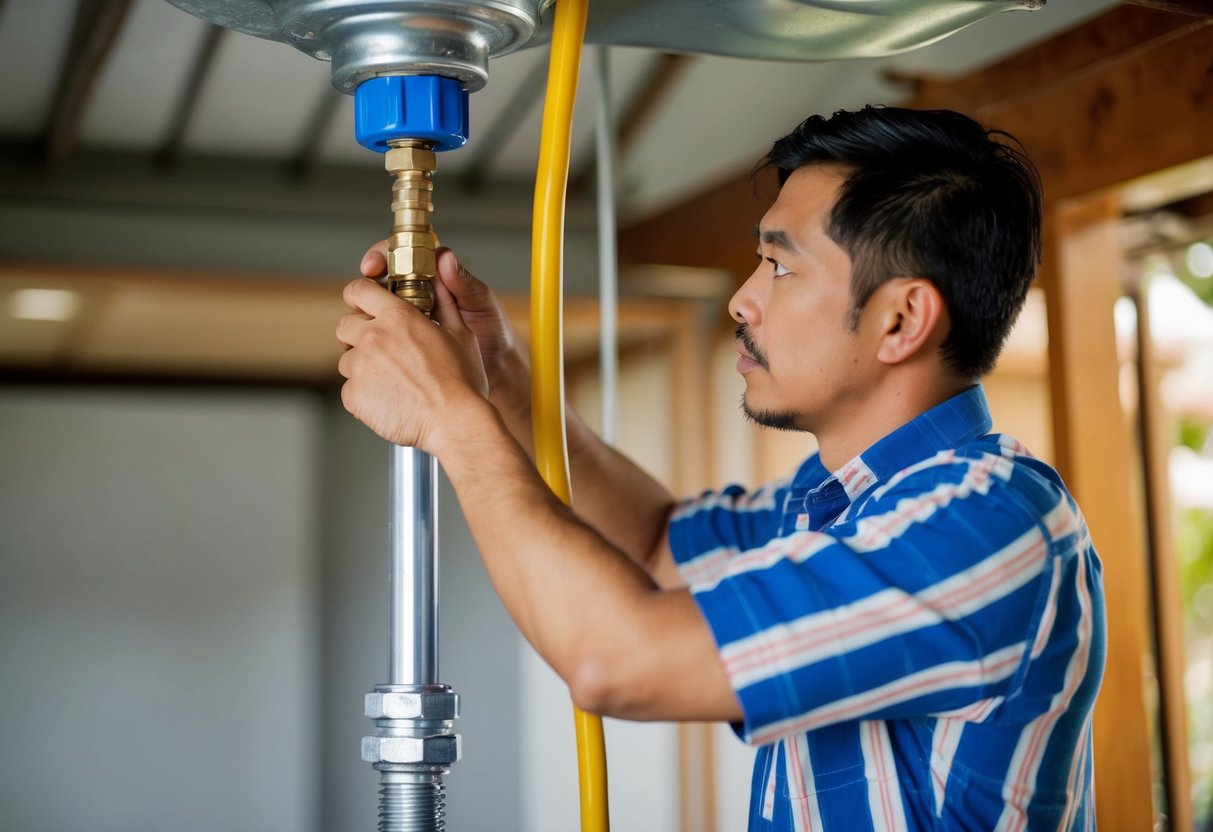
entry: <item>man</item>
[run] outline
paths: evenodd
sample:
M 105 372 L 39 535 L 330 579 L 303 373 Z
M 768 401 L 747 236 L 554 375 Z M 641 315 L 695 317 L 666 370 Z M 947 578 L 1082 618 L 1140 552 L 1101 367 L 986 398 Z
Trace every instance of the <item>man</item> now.
M 575 702 L 588 711 L 637 720 L 726 720 L 758 751 L 752 786 L 750 830 L 1069 829 L 1093 827 L 1090 717 L 1105 658 L 1100 567 L 1080 514 L 1055 472 L 991 426 L 979 379 L 990 371 L 1022 304 L 1039 258 L 1040 197 L 1036 174 L 1024 156 L 1000 136 L 955 113 L 868 108 L 809 119 L 773 147 L 766 161 L 779 171 L 782 191 L 757 228 L 759 266 L 732 299 L 746 414 L 763 425 L 814 433 L 821 447 L 789 479 L 748 493 L 737 486 L 676 505 L 666 491 L 569 416 L 570 457 L 578 501 L 576 515 L 551 496 L 531 467 L 527 363 L 490 292 L 446 252 L 440 257 L 435 326 L 369 279 L 354 281 L 344 294 L 353 311 L 338 324 L 345 405 L 382 437 L 436 453 L 454 486 L 495 587 L 524 635 L 569 685 Z M 382 243 L 361 264 L 368 278 L 384 271 Z

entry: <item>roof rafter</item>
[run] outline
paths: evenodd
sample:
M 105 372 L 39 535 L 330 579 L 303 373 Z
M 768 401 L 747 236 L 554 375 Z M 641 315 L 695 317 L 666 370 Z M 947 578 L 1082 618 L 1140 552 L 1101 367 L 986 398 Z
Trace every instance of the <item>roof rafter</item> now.
M 79 131 L 95 82 L 111 52 L 129 12 L 132 0 L 81 0 L 77 10 L 66 56 L 61 69 L 57 89 L 42 141 L 43 157 L 48 168 L 59 168 L 68 160 L 79 138 Z
M 1135 5 L 1162 11 L 1166 11 L 1206 18 L 1213 17 L 1213 1 L 1209 0 L 1125 0 L 1127 5 Z
M 172 120 L 169 134 L 156 156 L 157 162 L 161 167 L 168 168 L 174 167 L 179 161 L 190 123 L 194 117 L 204 84 L 212 66 L 219 47 L 228 30 L 218 25 L 209 24 L 207 32 L 196 54 L 185 89 L 179 101 Z

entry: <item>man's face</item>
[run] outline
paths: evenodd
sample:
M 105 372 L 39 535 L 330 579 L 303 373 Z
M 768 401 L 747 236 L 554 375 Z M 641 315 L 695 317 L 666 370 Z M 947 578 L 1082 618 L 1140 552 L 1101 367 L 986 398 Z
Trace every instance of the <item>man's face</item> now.
M 746 380 L 743 408 L 754 421 L 773 427 L 821 432 L 846 415 L 851 406 L 861 401 L 870 387 L 876 344 L 862 317 L 858 328 L 851 329 L 851 263 L 848 254 L 826 235 L 825 228 L 844 179 L 838 172 L 815 166 L 794 171 L 782 188 L 777 201 L 764 216 L 758 228 L 758 267 L 730 301 L 729 312 L 739 322 L 737 346 L 740 356 L 736 367 Z

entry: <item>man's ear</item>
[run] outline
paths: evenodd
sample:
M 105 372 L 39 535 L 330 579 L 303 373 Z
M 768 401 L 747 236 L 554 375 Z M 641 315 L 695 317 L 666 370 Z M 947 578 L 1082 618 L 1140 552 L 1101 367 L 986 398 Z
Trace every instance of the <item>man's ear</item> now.
M 946 336 L 949 324 L 946 306 L 937 286 L 929 280 L 922 278 L 899 278 L 887 282 L 883 287 L 888 292 L 882 303 L 881 331 L 877 359 L 886 364 L 898 364 L 939 347 Z

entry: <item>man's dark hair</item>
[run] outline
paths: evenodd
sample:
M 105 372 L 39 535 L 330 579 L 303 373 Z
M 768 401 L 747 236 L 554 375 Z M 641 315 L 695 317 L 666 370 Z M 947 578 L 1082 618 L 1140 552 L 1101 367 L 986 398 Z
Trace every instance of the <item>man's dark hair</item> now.
M 1039 176 L 1018 142 L 1006 132 L 988 131 L 972 119 L 956 112 L 867 107 L 857 112 L 839 111 L 829 118 L 814 115 L 775 143 L 762 165 L 777 168 L 781 186 L 795 170 L 812 165 L 839 166 L 845 180 L 824 230 L 852 259 L 852 327 L 856 326 L 863 306 L 880 284 L 897 277 L 923 277 L 936 284 L 947 306 L 952 326 L 942 346 L 945 363 L 962 378 L 975 380 L 991 371 L 1022 305 L 1040 259 L 1041 193 Z

